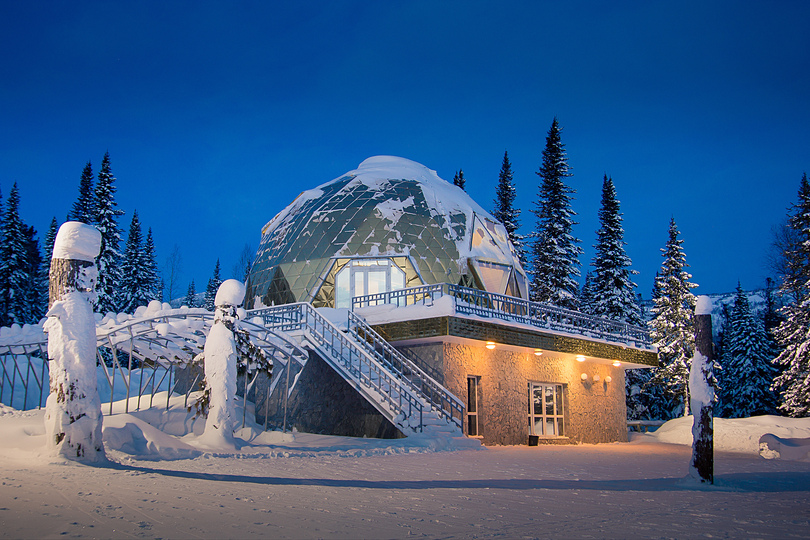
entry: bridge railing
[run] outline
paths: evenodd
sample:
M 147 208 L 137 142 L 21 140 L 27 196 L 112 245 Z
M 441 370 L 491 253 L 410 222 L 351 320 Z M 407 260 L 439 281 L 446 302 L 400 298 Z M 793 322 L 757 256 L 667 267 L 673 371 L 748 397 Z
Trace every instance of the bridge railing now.
M 432 305 L 438 298 L 447 296 L 453 299 L 455 310 L 458 313 L 518 322 L 539 328 L 579 335 L 625 344 L 648 350 L 654 347 L 649 331 L 645 328 L 546 304 L 509 296 L 451 284 L 436 284 L 416 287 L 356 297 L 352 298 L 352 309 L 387 304 L 392 304 L 401 307 L 418 304 Z

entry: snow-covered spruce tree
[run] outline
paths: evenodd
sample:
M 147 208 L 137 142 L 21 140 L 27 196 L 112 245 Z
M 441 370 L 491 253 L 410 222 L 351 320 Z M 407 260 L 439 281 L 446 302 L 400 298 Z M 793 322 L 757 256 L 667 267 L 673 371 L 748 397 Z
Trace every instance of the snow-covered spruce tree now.
M 720 417 L 725 417 L 728 415 L 727 406 L 727 402 L 730 402 L 730 396 L 725 395 L 728 385 L 725 380 L 727 372 L 726 367 L 730 361 L 728 357 L 728 345 L 731 333 L 731 323 L 732 312 L 728 304 L 721 304 L 720 325 L 714 344 L 715 360 L 717 367 L 715 370 L 715 375 L 718 385 L 716 393 L 716 402 L 714 406 L 714 415 Z
M 689 282 L 691 275 L 684 269 L 688 267 L 675 221 L 673 217 L 670 222 L 668 241 L 662 251 L 664 262 L 657 277 L 658 297 L 654 298 L 653 319 L 649 322 L 652 338 L 659 351 L 659 367 L 653 374 L 652 383 L 663 383 L 671 402 L 668 413 L 670 418 L 680 415 L 687 416 L 689 412 L 689 396 L 688 383 L 691 359 L 694 355 L 694 313 L 696 298 L 690 291 L 698 285 Z
M 148 280 L 148 272 L 141 227 L 137 211 L 135 209 L 130 225 L 126 243 L 122 267 L 122 275 L 120 285 L 120 310 L 131 314 L 140 306 L 146 306 L 152 298 L 151 285 Z
M 210 311 L 214 311 L 215 307 L 215 297 L 218 289 L 222 282 L 220 260 L 217 259 L 213 274 L 211 278 L 209 278 L 204 298 L 204 304 L 202 307 Z
M 592 272 L 590 270 L 586 272 L 584 283 L 578 297 L 578 310 L 584 313 L 592 314 L 594 295 L 594 281 Z
M 54 245 L 57 232 L 58 232 L 59 224 L 55 216 L 53 217 L 44 241 L 43 273 L 47 280 L 50 269 L 50 262 L 53 252 Z
M 188 288 L 186 297 L 185 301 L 185 305 L 190 308 L 196 307 L 196 290 L 194 281 L 192 280 Z
M 102 235 L 101 246 L 97 260 L 98 274 L 96 310 L 101 313 L 117 312 L 120 305 L 119 290 L 121 278 L 120 230 L 117 223 L 118 217 L 124 213 L 118 209 L 115 199 L 116 188 L 114 184 L 115 179 L 111 172 L 109 152 L 105 152 L 95 189 L 95 216 L 92 221 Z
M 94 264 L 101 242 L 101 234 L 91 226 L 77 222 L 69 222 L 62 225 L 56 239 L 51 268 L 49 293 L 51 305 L 44 328 L 48 338 L 50 392 L 45 408 L 45 424 L 47 445 L 52 455 L 88 461 L 98 461 L 104 458 L 102 435 L 102 415 L 96 377 L 96 328 L 91 300 L 95 290 L 96 268 Z
M 72 209 L 68 216 L 69 220 L 76 221 L 88 224 L 92 224 L 96 217 L 95 204 L 95 197 L 93 189 L 93 175 L 91 162 L 89 160 L 81 173 L 79 188 L 79 194 L 77 200 L 73 205 Z
M 36 237 L 36 230 L 31 226 L 25 226 L 26 264 L 25 272 L 27 276 L 27 281 L 23 291 L 24 296 L 22 320 L 26 323 L 35 324 L 41 320 L 47 311 L 48 301 L 48 281 L 47 276 L 44 272 L 44 267 L 38 239 Z
M 783 372 L 774 379 L 773 389 L 779 394 L 779 410 L 792 417 L 801 417 L 810 416 L 810 292 L 810 221 L 810 184 L 805 173 L 802 177 L 798 194 L 798 202 L 792 206 L 788 223 L 795 235 L 796 241 L 787 247 L 785 254 L 788 268 L 779 290 L 793 300 L 780 310 L 785 319 L 778 327 L 775 333 L 779 344 L 783 349 L 774 362 Z
M 772 358 L 772 351 L 760 319 L 751 312 L 748 296 L 738 283 L 724 355 L 725 364 L 723 368 L 723 411 L 726 417 L 738 418 L 764 414 L 773 414 L 776 409 L 776 396 L 770 388 L 776 372 L 771 364 Z
M 513 175 L 507 151 L 505 151 L 499 176 L 492 214 L 506 229 L 509 239 L 517 254 L 522 265 L 526 265 L 526 256 L 524 244 L 524 237 L 517 232 L 520 226 L 520 210 L 514 207 L 516 196 L 516 189 L 513 180 Z
M 164 285 L 162 280 L 159 275 L 158 265 L 157 264 L 152 229 L 149 227 L 144 245 L 145 273 L 149 300 L 157 299 L 162 302 Z
M 640 309 L 636 302 L 634 290 L 637 286 L 631 279 L 631 275 L 638 273 L 631 268 L 632 261 L 626 254 L 620 207 L 613 180 L 605 174 L 603 181 L 601 207 L 598 213 L 600 225 L 597 235 L 596 253 L 593 260 L 592 303 L 590 313 L 610 319 L 635 325 L 642 324 Z
M 460 170 L 455 173 L 453 181 L 454 185 L 461 188 L 461 189 L 466 191 L 465 187 L 466 181 L 464 177 L 463 170 Z
M 536 230 L 532 247 L 531 274 L 532 278 L 531 297 L 533 301 L 545 302 L 567 308 L 576 309 L 576 305 L 579 288 L 577 279 L 580 275 L 579 255 L 583 252 L 579 246 L 580 240 L 571 235 L 575 216 L 570 204 L 575 191 L 564 184 L 564 179 L 570 176 L 564 145 L 561 141 L 561 130 L 556 116 L 547 134 L 541 169 L 536 173 L 542 179 L 534 212 L 537 218 Z
M 26 288 L 29 278 L 27 270 L 28 249 L 27 245 L 26 228 L 19 215 L 19 205 L 20 201 L 18 188 L 16 182 L 12 188 L 5 206 L 2 225 L 2 243 L 0 247 L 0 325 L 8 326 L 14 323 L 22 324 L 26 322 L 25 315 L 27 310 L 26 299 Z

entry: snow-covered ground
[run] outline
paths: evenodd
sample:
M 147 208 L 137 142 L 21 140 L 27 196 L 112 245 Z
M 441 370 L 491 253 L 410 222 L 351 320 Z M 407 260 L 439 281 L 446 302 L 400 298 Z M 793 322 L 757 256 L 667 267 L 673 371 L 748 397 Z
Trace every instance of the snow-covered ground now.
M 236 432 L 238 451 L 206 447 L 203 438 L 204 422 L 185 411 L 182 398 L 172 398 L 170 410 L 160 407 L 124 414 L 124 402 L 115 403 L 111 416 L 105 406 L 103 435 L 109 463 L 88 465 L 48 458 L 45 451 L 43 411 L 21 411 L 0 407 L 0 536 L 21 537 L 306 538 L 402 538 L 411 536 L 476 538 L 593 537 L 605 538 L 758 537 L 810 537 L 810 462 L 760 458 L 756 443 L 764 432 L 792 438 L 810 438 L 810 419 L 759 418 L 715 421 L 716 439 L 715 486 L 702 486 L 686 479 L 690 456 L 691 418 L 671 421 L 653 434 L 634 434 L 631 442 L 599 445 L 482 448 L 473 439 L 439 439 L 428 434 L 396 440 L 357 439 L 297 433 L 264 432 L 250 422 L 251 410 L 246 411 L 246 427 Z M 165 394 L 156 396 L 156 403 L 165 403 Z

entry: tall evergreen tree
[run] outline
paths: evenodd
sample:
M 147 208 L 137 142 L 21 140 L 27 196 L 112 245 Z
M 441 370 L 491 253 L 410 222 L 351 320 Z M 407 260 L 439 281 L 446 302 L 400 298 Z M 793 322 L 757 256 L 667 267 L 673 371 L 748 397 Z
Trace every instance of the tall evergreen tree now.
M 466 191 L 465 187 L 466 181 L 464 175 L 463 170 L 460 170 L 455 173 L 453 181 L 454 185 L 461 188 L 461 189 Z
M 145 306 L 152 299 L 147 274 L 147 265 L 140 222 L 136 209 L 133 214 L 128 233 L 122 267 L 122 275 L 120 285 L 120 311 L 131 313 L 140 306 Z
M 724 354 L 725 365 L 723 371 L 723 412 L 726 417 L 738 418 L 762 414 L 771 414 L 775 412 L 776 402 L 775 395 L 770 388 L 774 378 L 775 371 L 771 364 L 772 352 L 761 321 L 751 312 L 747 294 L 738 283 Z
M 215 297 L 219 287 L 222 284 L 220 260 L 217 259 L 213 274 L 209 280 L 207 286 L 204 299 L 204 308 L 210 311 L 214 311 L 215 307 Z
M 2 225 L 2 244 L 0 248 L 0 301 L 2 305 L 0 312 L 0 320 L 5 327 L 14 323 L 23 324 L 27 313 L 26 298 L 26 287 L 28 283 L 27 260 L 28 256 L 27 235 L 27 229 L 19 215 L 19 191 L 16 182 L 12 188 L 6 204 Z
M 587 271 L 585 277 L 584 283 L 579 295 L 578 304 L 578 308 L 582 313 L 593 314 L 594 292 L 594 279 L 591 271 Z
M 185 305 L 190 308 L 196 307 L 196 290 L 194 280 L 192 280 L 188 288 L 188 289 L 185 301 Z
M 691 275 L 684 269 L 688 267 L 676 223 L 673 217 L 670 223 L 668 241 L 662 251 L 664 262 L 657 278 L 660 295 L 654 299 L 653 318 L 650 322 L 652 338 L 659 351 L 659 367 L 654 374 L 653 381 L 663 383 L 671 400 L 670 415 L 674 417 L 680 414 L 689 415 L 689 395 L 688 382 L 691 359 L 694 354 L 694 312 L 696 300 L 690 290 L 698 285 L 689 282 Z
M 144 246 L 145 268 L 146 281 L 148 294 L 150 300 L 162 300 L 163 292 L 163 283 L 160 277 L 156 257 L 152 230 L 150 226 L 148 230 Z
M 92 221 L 101 233 L 101 243 L 100 252 L 97 258 L 98 275 L 97 286 L 98 297 L 95 309 L 100 313 L 117 312 L 120 305 L 119 290 L 121 279 L 120 231 L 117 221 L 119 216 L 123 215 L 123 211 L 118 209 L 115 199 L 116 188 L 114 184 L 116 178 L 112 175 L 109 152 L 105 152 L 95 189 L 95 217 Z
M 59 226 L 57 219 L 53 217 L 44 241 L 44 247 L 43 272 L 47 280 L 50 270 L 51 258 L 52 258 L 55 241 Z
M 594 272 L 591 313 L 600 316 L 635 325 L 642 325 L 642 319 L 634 291 L 636 284 L 632 282 L 631 275 L 638 273 L 630 268 L 632 263 L 625 250 L 624 233 L 622 225 L 622 216 L 613 181 L 605 175 L 603 181 L 601 207 L 598 213 L 600 228 L 597 232 L 596 254 L 593 260 Z
M 783 294 L 791 298 L 790 302 L 780 310 L 785 319 L 777 328 L 776 334 L 779 344 L 783 349 L 774 362 L 783 372 L 775 378 L 773 389 L 779 393 L 779 410 L 790 416 L 797 417 L 810 416 L 810 292 L 810 219 L 810 184 L 805 173 L 801 179 L 797 203 L 791 207 L 788 224 L 797 239 L 790 246 L 786 246 L 785 255 L 787 267 L 780 289 Z
M 95 197 L 93 187 L 93 175 L 91 162 L 89 160 L 81 173 L 79 188 L 79 194 L 77 200 L 73 205 L 72 209 L 68 217 L 69 220 L 82 222 L 88 224 L 93 224 L 96 217 L 95 202 Z
M 541 180 L 535 212 L 537 219 L 535 238 L 532 248 L 532 281 L 531 300 L 545 302 L 575 310 L 579 287 L 576 279 L 580 276 L 579 256 L 583 252 L 579 245 L 580 241 L 572 235 L 573 219 L 575 215 L 570 204 L 575 191 L 564 183 L 564 179 L 570 176 L 564 145 L 561 141 L 561 129 L 555 116 L 547 135 L 541 168 L 537 173 Z
M 48 302 L 48 280 L 44 270 L 43 260 L 35 228 L 31 226 L 25 226 L 26 261 L 25 270 L 27 281 L 24 289 L 23 322 L 35 324 L 42 318 L 47 310 Z
M 513 175 L 507 151 L 505 151 L 499 176 L 492 215 L 505 227 L 510 241 L 516 252 L 522 265 L 526 265 L 526 256 L 524 244 L 524 237 L 517 232 L 520 226 L 520 210 L 514 207 L 516 196 L 516 188 L 513 181 Z

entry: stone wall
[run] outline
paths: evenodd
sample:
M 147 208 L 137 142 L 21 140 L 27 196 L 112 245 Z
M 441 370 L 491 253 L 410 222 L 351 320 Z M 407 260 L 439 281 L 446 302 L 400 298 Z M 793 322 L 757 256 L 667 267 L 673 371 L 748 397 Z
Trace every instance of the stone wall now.
M 409 354 L 418 355 L 424 363 L 435 366 L 443 372 L 445 386 L 467 405 L 467 376 L 480 377 L 479 396 L 479 430 L 483 443 L 489 445 L 507 445 L 528 444 L 528 381 L 564 384 L 565 434 L 572 442 L 592 443 L 626 441 L 627 435 L 623 368 L 589 362 L 579 363 L 569 356 L 552 353 L 536 356 L 532 353 L 500 347 L 493 350 L 486 349 L 483 342 L 461 340 L 425 345 L 408 345 Z M 587 383 L 581 380 L 582 372 L 588 375 Z M 601 381 L 593 383 L 594 375 L 599 375 Z M 604 381 L 608 375 L 612 378 L 610 384 Z

